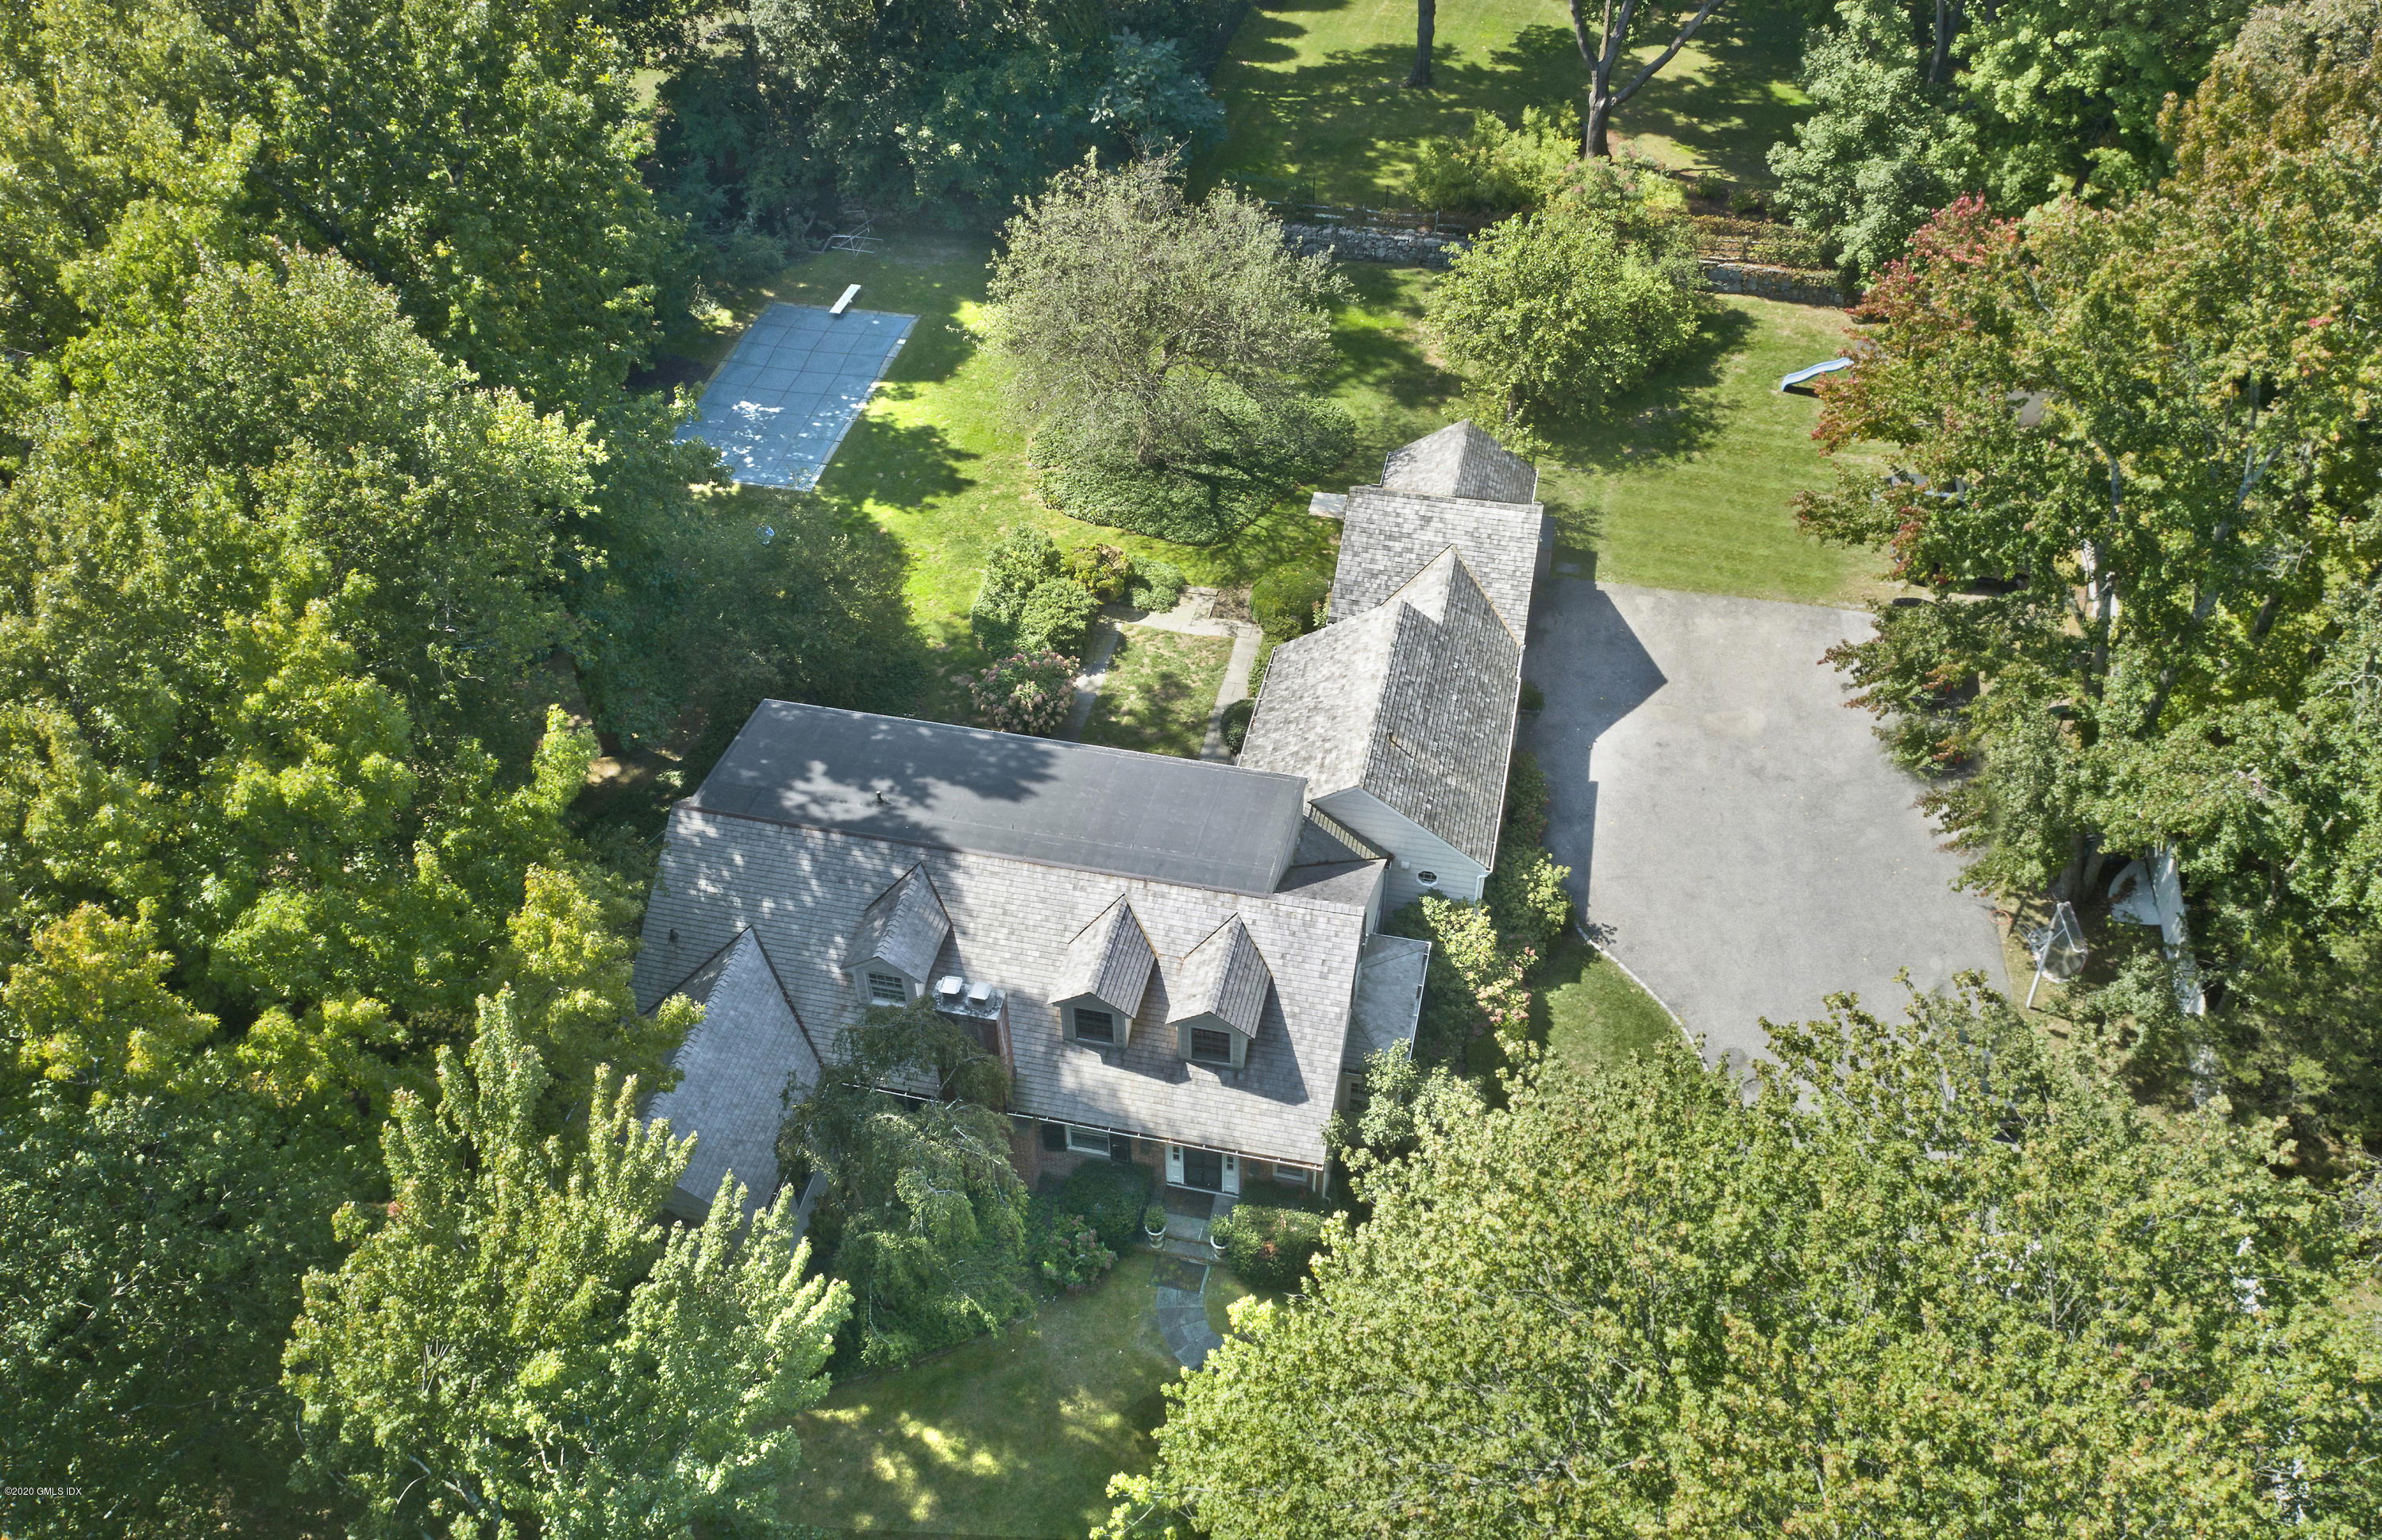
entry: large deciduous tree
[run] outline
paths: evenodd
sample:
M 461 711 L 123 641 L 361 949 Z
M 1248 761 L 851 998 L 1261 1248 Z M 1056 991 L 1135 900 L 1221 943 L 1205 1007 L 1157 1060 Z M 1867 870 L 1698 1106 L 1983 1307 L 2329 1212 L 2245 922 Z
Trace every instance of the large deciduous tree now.
M 1612 116 L 1678 54 L 1717 9 L 1722 0 L 1602 0 L 1601 10 L 1588 0 L 1570 0 L 1569 14 L 1577 46 L 1590 72 L 1590 104 L 1582 119 L 1582 153 L 1584 157 L 1609 157 Z M 1643 42 L 1676 22 L 1675 33 L 1660 52 L 1616 88 L 1613 82 L 1616 69 L 1626 69 L 1626 56 Z
M 691 1143 L 634 1118 L 635 1086 L 598 1070 L 584 1140 L 542 1133 L 549 1077 L 503 996 L 484 1002 L 469 1058 L 441 1050 L 437 1105 L 404 1094 L 382 1143 L 391 1197 L 376 1216 L 350 1205 L 337 1223 L 355 1249 L 336 1272 L 312 1274 L 288 1355 L 289 1386 L 303 1403 L 304 1476 L 361 1504 L 360 1534 L 408 1537 L 433 1527 L 453 1536 L 681 1536 L 694 1529 L 783 1535 L 796 1532 L 784 1490 L 801 1453 L 788 1421 L 826 1391 L 823 1369 L 848 1301 L 841 1284 L 804 1276 L 807 1248 L 792 1241 L 792 1192 L 744 1221 L 743 1187 L 728 1178 L 702 1227 L 668 1232 L 653 1219 L 688 1161 Z
M 830 1272 L 853 1293 L 848 1357 L 870 1368 L 897 1365 L 1003 1324 L 1031 1306 L 1024 1289 L 1025 1193 L 1010 1158 L 1006 1069 L 999 1058 L 922 999 L 906 1007 L 873 1007 L 841 1036 L 833 1061 L 791 1108 L 777 1145 L 781 1168 L 816 1171 L 827 1179 L 817 1221 Z
M 0 1522 L 15 1536 L 169 1535 L 278 1529 L 294 1519 L 283 1501 L 286 1472 L 297 1452 L 289 1400 L 278 1387 L 280 1359 L 305 1268 L 335 1257 L 330 1212 L 368 1178 L 358 1150 L 345 1139 L 289 1126 L 274 1108 L 235 1090 L 182 1085 L 158 1095 L 119 1085 L 113 1096 L 52 1084 L 9 1099 L 0 1123 L 0 1448 L 12 1491 L 0 1503 Z
M 2142 1534 L 2353 1536 L 2382 1523 L 2375 1397 L 2382 1376 L 2359 1295 L 2369 1274 L 2343 1204 L 2268 1170 L 2272 1132 L 2208 1109 L 2171 1119 L 2138 1109 L 2101 1071 L 2039 1036 L 1997 997 L 1917 996 L 1908 1021 L 1887 1026 L 1839 997 L 1828 1021 L 1778 1030 L 1753 1092 L 1681 1049 L 1578 1072 L 1553 1062 L 1521 1075 L 1502 1112 L 1415 1123 L 1418 1149 L 1357 1179 L 1372 1218 L 1335 1228 L 1301 1297 L 1236 1312 L 1237 1333 L 1170 1395 L 1153 1473 L 1117 1481 L 1116 1535 L 1193 1532 L 1221 1540 L 1341 1536 Z
M 1105 169 L 1092 163 L 1061 174 L 1010 223 L 992 269 L 990 341 L 1011 368 L 1013 398 L 1035 433 L 1038 452 L 1060 458 L 1118 458 L 1138 466 L 1189 466 L 1246 451 L 1282 422 L 1317 415 L 1308 386 L 1330 355 L 1327 305 L 1344 293 L 1325 257 L 1293 255 L 1262 206 L 1222 188 L 1192 203 L 1168 162 L 1146 159 Z
M 1870 294 L 1866 346 L 1827 399 L 1823 438 L 1891 443 L 1906 477 L 1853 472 L 1803 507 L 1810 526 L 1835 538 L 1888 544 L 1900 573 L 1936 591 L 1935 604 L 1880 607 L 1876 638 L 1838 653 L 1907 763 L 1974 765 L 1934 794 L 1952 834 L 1977 857 L 1970 880 L 2000 890 L 2079 889 L 2102 868 L 2098 853 L 2178 849 L 2201 959 L 2223 974 L 2312 965 L 2382 925 L 2382 696 L 2375 690 L 2382 562 L 2382 460 L 2371 391 L 2382 360 L 2382 99 L 2364 31 L 2314 33 L 2226 59 L 2176 120 L 2176 176 L 2114 212 L 2062 202 L 2021 226 L 1995 220 L 1973 200 L 1939 214 Z
M 1882 268 L 1931 213 L 1965 192 L 1978 192 L 2002 213 L 2022 212 L 2065 191 L 2108 198 L 2149 188 L 2169 165 L 2158 121 L 2169 94 L 2188 92 L 2243 19 L 2249 0 L 2203 0 L 2146 9 L 2098 0 L 1838 0 L 1832 21 L 1814 31 L 1804 54 L 1803 82 L 1816 108 L 1769 156 L 1786 203 L 1799 223 L 1836 236 L 1849 265 L 1865 275 Z

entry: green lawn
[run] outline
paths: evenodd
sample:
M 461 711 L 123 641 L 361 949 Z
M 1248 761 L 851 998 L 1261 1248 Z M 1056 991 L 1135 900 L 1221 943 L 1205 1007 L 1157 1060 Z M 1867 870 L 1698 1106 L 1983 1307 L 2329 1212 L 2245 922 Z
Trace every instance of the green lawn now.
M 1565 431 L 1541 463 L 1541 497 L 1556 521 L 1567 560 L 1593 561 L 1595 577 L 1633 584 L 1811 603 L 1850 604 L 1882 589 L 1881 568 L 1873 556 L 1820 544 L 1795 528 L 1788 504 L 1795 492 L 1828 483 L 1832 465 L 1810 438 L 1820 413 L 1816 399 L 1777 392 L 1778 376 L 1841 350 L 1848 323 L 1840 311 L 1721 295 L 1696 347 L 1598 421 Z M 1359 303 L 1340 317 L 1335 336 L 1343 361 L 1332 386 L 1357 420 L 1359 446 L 1348 472 L 1368 480 L 1377 477 L 1383 451 L 1439 427 L 1462 411 L 1459 379 L 1435 365 L 1421 323 L 1426 294 L 1435 276 L 1425 270 L 1358 263 L 1344 265 Z
M 1587 76 L 1562 0 L 1441 0 L 1437 6 L 1432 91 L 1413 92 L 1402 86 L 1414 56 L 1415 6 L 1409 0 L 1306 0 L 1260 6 L 1244 24 L 1212 82 L 1227 107 L 1228 139 L 1197 168 L 1204 175 L 1241 179 L 1278 196 L 1370 206 L 1408 207 L 1416 148 L 1427 138 L 1465 133 L 1474 111 L 1491 110 L 1514 122 L 1528 105 L 1584 104 Z M 1665 165 L 1713 167 L 1737 182 L 1766 184 L 1769 146 L 1789 133 L 1808 102 L 1794 83 L 1799 59 L 1797 21 L 1774 9 L 1742 15 L 1724 9 L 1615 118 L 1618 141 Z M 1647 39 L 1637 60 L 1651 59 L 1669 36 Z
M 936 657 L 914 715 L 963 721 L 967 704 L 953 677 L 979 665 L 965 622 L 988 550 L 1004 527 L 1030 522 L 1068 546 L 1099 539 L 1178 563 L 1195 582 L 1238 588 L 1277 565 L 1331 565 L 1338 525 L 1305 513 L 1305 487 L 1227 544 L 1192 548 L 1081 523 L 1044 507 L 1001 397 L 995 368 L 966 327 L 982 304 L 988 244 L 981 238 L 904 231 L 877 255 L 832 253 L 804 261 L 735 304 L 739 325 L 767 301 L 828 304 L 851 282 L 863 285 L 859 305 L 918 315 L 918 324 L 873 401 L 840 447 L 817 494 L 863 529 L 872 525 L 902 546 L 912 616 Z M 1600 422 L 1565 434 L 1544 462 L 1541 495 L 1557 520 L 1566 555 L 1609 581 L 1813 603 L 1851 603 L 1880 588 L 1875 560 L 1818 544 L 1794 529 L 1786 504 L 1795 490 L 1824 483 L 1828 464 L 1810 439 L 1818 403 L 1775 392 L 1776 375 L 1836 351 L 1846 324 L 1836 311 L 1723 297 L 1697 348 Z M 1385 450 L 1443 426 L 1460 412 L 1460 381 L 1436 365 L 1420 321 L 1430 273 L 1358 263 L 1344 266 L 1356 298 L 1334 317 L 1338 362 L 1326 386 L 1357 422 L 1357 449 L 1322 487 L 1375 480 Z M 758 524 L 786 492 L 748 486 L 732 493 Z M 736 333 L 724 329 L 686 348 L 705 367 L 724 357 Z
M 1568 935 L 1532 974 L 1531 1034 L 1553 1054 L 1578 1066 L 1609 1061 L 1680 1041 L 1680 1028 L 1658 1002 L 1592 946 Z
M 902 1371 L 843 1382 L 797 1422 L 805 1471 L 794 1493 L 803 1520 L 834 1529 L 1036 1537 L 1078 1537 L 1107 1516 L 1106 1482 L 1115 1472 L 1147 1470 L 1152 1457 L 1150 1432 L 1163 1417 L 1161 1387 L 1181 1371 L 1156 1330 L 1150 1253 L 1136 1251 L 1124 1256 L 1105 1281 L 1081 1297 L 1056 1301 L 1009 1329 Z
M 1082 737 L 1084 741 L 1196 759 L 1233 648 L 1232 639 L 1185 635 L 1126 624 Z

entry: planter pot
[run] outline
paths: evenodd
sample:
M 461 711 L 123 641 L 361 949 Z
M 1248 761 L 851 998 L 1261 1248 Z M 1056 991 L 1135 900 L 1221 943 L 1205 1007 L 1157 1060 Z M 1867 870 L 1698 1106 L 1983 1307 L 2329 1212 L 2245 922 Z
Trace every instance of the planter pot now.
M 1227 1241 L 1210 1236 L 1209 1242 L 1215 1255 L 1220 1259 L 1225 1256 L 1227 1252 Z
M 1162 1243 L 1167 1232 L 1163 1229 L 1150 1229 L 1145 1228 L 1145 1234 L 1153 1245 Z

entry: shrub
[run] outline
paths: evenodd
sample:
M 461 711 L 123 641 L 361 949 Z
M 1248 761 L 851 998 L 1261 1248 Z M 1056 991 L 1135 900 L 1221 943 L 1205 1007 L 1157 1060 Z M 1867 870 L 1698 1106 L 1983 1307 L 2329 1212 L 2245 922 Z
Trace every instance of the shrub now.
M 1741 188 L 1731 192 L 1727 200 L 1728 207 L 1733 214 L 1767 214 L 1770 203 L 1770 194 L 1763 189 L 1755 188 Z
M 1549 782 L 1535 755 L 1520 751 L 1512 756 L 1505 788 L 1500 840 L 1501 852 L 1516 843 L 1534 846 L 1542 840 L 1548 825 Z
M 1013 654 L 990 666 L 973 680 L 964 676 L 979 725 L 1000 731 L 1049 737 L 1063 724 L 1074 700 L 1075 663 L 1072 658 L 1046 652 Z
M 1167 1215 L 1162 1204 L 1153 1203 L 1146 1207 L 1143 1216 L 1143 1224 L 1145 1231 L 1163 1232 L 1167 1227 Z
M 1258 580 L 1251 591 L 1251 612 L 1267 637 L 1278 643 L 1308 633 L 1322 623 L 1322 609 L 1328 599 L 1332 581 L 1329 574 L 1304 568 L 1275 568 Z
M 1542 691 L 1533 682 L 1524 679 L 1519 690 L 1519 709 L 1525 712 L 1536 713 L 1543 709 L 1545 703 Z
M 1079 659 L 1098 611 L 1098 602 L 1089 591 L 1074 580 L 1064 577 L 1047 579 L 1033 590 L 1023 605 L 1016 627 L 1016 644 L 1021 651 L 1044 651 Z
M 1003 532 L 988 557 L 983 580 L 971 611 L 971 624 L 979 643 L 988 653 L 998 654 L 1018 650 L 1018 626 L 1027 599 L 1040 584 L 1061 573 L 1061 558 L 1058 548 L 1046 533 L 1029 527 L 1014 527 Z
M 1055 1284 L 1076 1288 L 1096 1280 L 1107 1272 L 1116 1260 L 1116 1252 L 1102 1243 L 1101 1238 L 1084 1216 L 1063 1212 L 1057 1216 L 1046 1243 L 1040 1267 L 1043 1276 Z
M 1098 544 L 1075 547 L 1066 552 L 1062 561 L 1062 572 L 1081 585 L 1100 603 L 1111 603 L 1123 596 L 1134 567 L 1125 552 L 1113 544 Z
M 1253 1289 L 1286 1291 L 1299 1288 L 1321 1242 L 1324 1216 L 1317 1212 L 1244 1203 L 1235 1205 L 1224 1221 L 1226 1257 L 1235 1274 Z
M 1221 724 L 1222 740 L 1227 751 L 1236 756 L 1241 750 L 1256 708 L 1254 698 L 1234 703 L 1226 707 Z
M 1177 565 L 1157 558 L 1137 558 L 1133 561 L 1127 593 L 1128 602 L 1133 607 L 1148 612 L 1170 611 L 1179 601 L 1187 582 L 1185 575 Z
M 1520 128 L 1509 127 L 1492 112 L 1475 112 L 1470 131 L 1464 140 L 1433 139 L 1421 147 L 1411 186 L 1414 197 L 1423 208 L 1510 214 L 1537 207 L 1558 189 L 1578 157 L 1581 135 L 1576 110 L 1565 104 L 1554 108 L 1526 107 Z
M 1544 849 L 1536 845 L 1501 846 L 1499 861 L 1484 886 L 1484 901 L 1500 941 L 1508 951 L 1529 950 L 1542 957 L 1571 923 L 1573 904 L 1562 885 L 1570 869 L 1556 863 Z
M 1466 378 L 1500 435 L 1525 444 L 1540 430 L 1582 412 L 1592 412 L 1688 347 L 1698 334 L 1704 310 L 1691 225 L 1669 202 L 1678 197 L 1675 184 L 1651 187 L 1651 173 L 1605 169 L 1533 215 L 1510 219 L 1481 233 L 1454 263 L 1430 298 L 1430 320 L 1450 361 Z
M 1085 1162 L 1062 1181 L 1057 1200 L 1061 1210 L 1084 1216 L 1098 1232 L 1101 1243 L 1116 1251 L 1130 1245 L 1138 1229 L 1142 1214 L 1151 1199 L 1151 1182 L 1148 1168 L 1126 1161 L 1095 1159 Z
M 1202 440 L 1160 463 L 1142 463 L 1061 425 L 1037 433 L 1031 446 L 1042 495 L 1048 504 L 1072 518 L 1186 545 L 1206 547 L 1228 539 L 1267 512 L 1301 480 L 1320 476 L 1344 460 L 1354 440 L 1353 419 L 1332 401 L 1309 399 L 1264 403 L 1234 401 L 1220 409 Z

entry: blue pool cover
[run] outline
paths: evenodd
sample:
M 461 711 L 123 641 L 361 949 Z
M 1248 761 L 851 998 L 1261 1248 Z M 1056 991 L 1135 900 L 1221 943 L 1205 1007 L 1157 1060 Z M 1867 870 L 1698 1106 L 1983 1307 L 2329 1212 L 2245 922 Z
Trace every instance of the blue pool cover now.
M 838 317 L 822 307 L 771 304 L 751 325 L 706 387 L 698 418 L 679 429 L 680 439 L 699 437 L 717 448 L 734 481 L 808 491 L 815 487 L 829 460 L 916 321 L 915 316 L 850 309 Z

